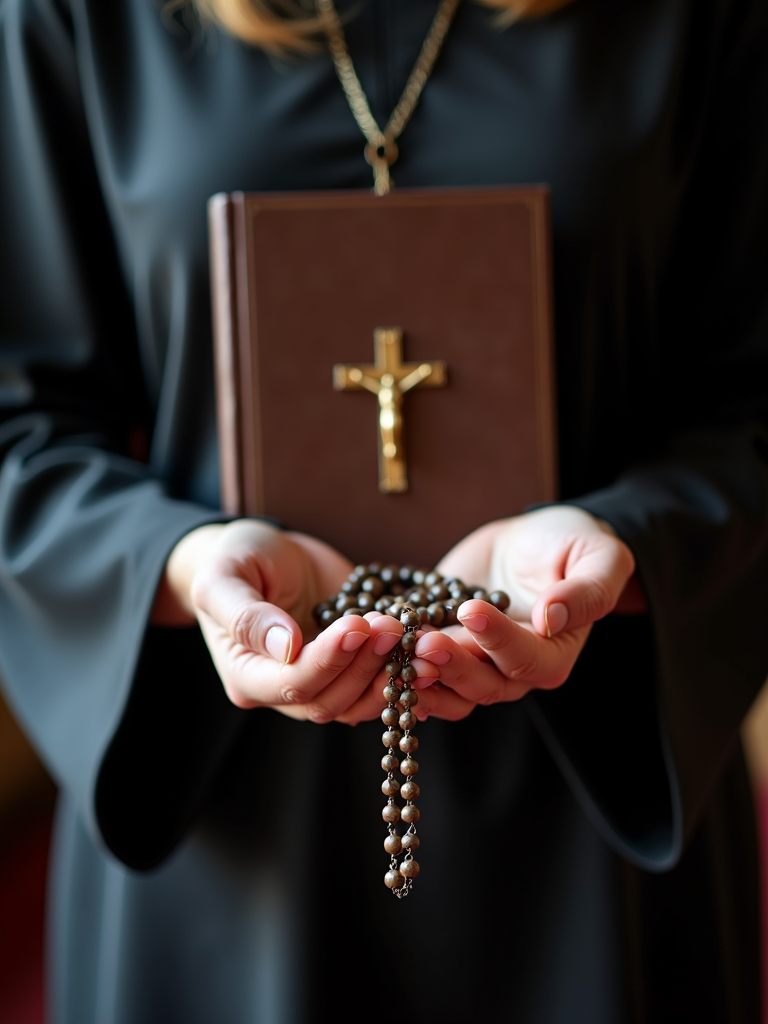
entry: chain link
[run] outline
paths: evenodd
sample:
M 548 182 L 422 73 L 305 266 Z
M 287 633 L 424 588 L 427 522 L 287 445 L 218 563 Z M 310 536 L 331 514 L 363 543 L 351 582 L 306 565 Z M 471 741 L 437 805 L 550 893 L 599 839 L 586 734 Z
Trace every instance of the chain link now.
M 367 141 L 364 153 L 374 172 L 374 190 L 377 195 L 386 195 L 393 185 L 388 169 L 398 156 L 397 139 L 410 119 L 439 54 L 460 0 L 442 0 L 402 94 L 384 129 L 380 128 L 373 115 L 349 54 L 341 22 L 332 0 L 315 0 L 317 10 L 323 21 L 326 37 L 336 72 L 354 117 Z

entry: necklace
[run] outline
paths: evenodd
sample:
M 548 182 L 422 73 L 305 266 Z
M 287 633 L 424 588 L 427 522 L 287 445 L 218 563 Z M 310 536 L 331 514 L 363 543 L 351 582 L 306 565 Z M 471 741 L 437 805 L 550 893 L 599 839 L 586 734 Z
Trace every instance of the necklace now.
M 460 0 L 442 0 L 402 94 L 385 127 L 381 129 L 373 116 L 350 57 L 340 19 L 332 0 L 315 0 L 318 12 L 323 18 L 326 37 L 336 72 L 354 117 L 367 141 L 364 152 L 367 161 L 373 169 L 375 195 L 386 195 L 393 186 L 389 169 L 398 157 L 397 140 L 410 119 L 433 68 L 453 19 Z

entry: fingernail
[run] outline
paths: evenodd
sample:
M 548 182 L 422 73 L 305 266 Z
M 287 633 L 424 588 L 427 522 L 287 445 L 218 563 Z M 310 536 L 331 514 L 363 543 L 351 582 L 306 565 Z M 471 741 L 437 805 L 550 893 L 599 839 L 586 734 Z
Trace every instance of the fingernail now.
M 389 652 L 400 638 L 400 634 L 392 633 L 381 633 L 376 639 L 373 645 L 373 652 L 377 655 L 382 655 Z
M 559 602 L 551 604 L 545 608 L 544 615 L 547 632 L 547 636 L 551 637 L 559 633 L 566 627 L 569 617 L 569 613 L 566 605 Z
M 468 628 L 474 632 L 482 632 L 486 630 L 489 624 L 489 620 L 487 616 L 483 615 L 472 615 L 461 619 L 461 624 Z
M 358 649 L 368 638 L 368 634 L 356 631 L 353 631 L 346 634 L 343 639 L 341 645 L 343 651 L 348 652 L 352 652 Z
M 290 660 L 291 649 L 292 645 L 292 636 L 284 627 L 274 626 L 268 631 L 265 641 L 265 646 L 268 652 L 275 660 L 285 664 Z
M 417 657 L 437 665 L 446 665 L 451 659 L 452 655 L 447 651 L 441 649 L 437 649 L 426 653 L 421 653 L 417 652 Z

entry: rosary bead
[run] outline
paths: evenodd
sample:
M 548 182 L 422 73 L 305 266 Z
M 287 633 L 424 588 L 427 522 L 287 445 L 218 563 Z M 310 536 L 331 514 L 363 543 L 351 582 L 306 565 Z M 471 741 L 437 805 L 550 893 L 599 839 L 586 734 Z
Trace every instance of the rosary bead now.
M 369 573 L 367 566 L 359 564 L 354 569 L 352 574 L 350 574 L 350 579 L 353 577 L 360 580 L 364 579 Z
M 445 618 L 445 607 L 440 603 L 433 603 L 428 606 L 429 619 L 429 623 L 434 626 L 437 627 L 441 626 Z
M 393 597 L 400 598 L 404 595 L 405 589 L 402 583 L 396 582 L 389 585 L 389 590 Z
M 382 758 L 381 765 L 382 769 L 387 772 L 394 771 L 398 766 L 398 758 L 392 754 L 387 754 Z
M 405 710 L 399 717 L 399 725 L 401 729 L 406 730 L 414 729 L 416 726 L 418 721 L 414 713 L 409 710 Z M 384 724 L 395 724 L 388 722 Z
M 401 810 L 395 803 L 387 803 L 382 810 L 382 819 L 389 824 L 393 824 L 399 821 L 401 816 Z
M 381 714 L 381 719 L 384 724 L 389 727 L 394 727 L 398 722 L 399 714 L 397 708 L 393 707 L 386 707 Z M 404 728 L 409 728 L 409 726 L 401 726 Z
M 436 584 L 429 588 L 429 597 L 434 601 L 442 601 L 448 598 L 450 595 L 448 588 L 443 584 Z
M 400 784 L 396 779 L 387 777 L 382 784 L 381 789 L 383 794 L 388 797 L 392 797 L 396 796 L 400 788 Z
M 386 613 L 391 605 L 393 599 L 391 595 L 386 595 L 375 600 L 374 609 L 381 613 Z
M 427 573 L 427 571 L 422 569 L 415 569 L 411 574 L 411 579 L 414 585 L 419 587 L 424 584 Z
M 487 591 L 483 588 L 476 588 L 472 593 L 472 598 L 479 600 L 488 601 L 488 595 Z
M 418 738 L 413 735 L 403 736 L 399 743 L 399 749 L 405 753 L 411 753 L 417 750 L 419 743 Z
M 488 601 L 498 609 L 501 611 L 505 611 L 510 605 L 510 598 L 504 591 L 496 590 L 489 594 Z
M 384 592 L 384 583 L 377 576 L 369 576 L 362 582 L 362 590 L 376 598 L 380 597 Z
M 418 876 L 420 868 L 417 862 L 413 859 L 407 858 L 399 865 L 399 873 L 405 878 L 414 878 Z
M 384 667 L 386 675 L 391 678 L 397 678 L 401 672 L 401 666 L 400 662 L 393 659 L 387 662 Z
M 403 848 L 414 851 L 420 847 L 420 840 L 416 833 L 408 831 L 401 837 L 401 844 Z
M 364 613 L 363 609 L 360 608 L 356 606 L 348 608 L 342 613 L 342 617 L 353 615 L 363 615 Z
M 420 621 L 423 626 L 429 624 L 429 613 L 428 608 L 424 605 L 420 605 L 417 610 L 420 617 Z
M 400 671 L 400 676 L 404 684 L 408 684 L 413 683 L 418 677 L 416 669 L 411 664 L 403 665 Z
M 389 703 L 398 701 L 400 696 L 400 689 L 392 683 L 388 683 L 384 688 L 382 692 L 384 699 Z
M 427 590 L 423 588 L 415 588 L 406 593 L 406 600 L 416 606 L 425 605 L 429 599 L 429 594 Z
M 417 822 L 420 818 L 420 811 L 414 804 L 408 804 L 401 809 L 401 820 L 408 824 Z
M 411 564 L 406 564 L 400 568 L 398 575 L 400 582 L 406 585 L 412 581 L 412 574 L 415 570 L 415 567 Z
M 360 589 L 360 582 L 356 579 L 346 579 L 341 585 L 340 592 L 349 595 L 356 594 Z
M 393 832 L 386 837 L 384 841 L 384 848 L 387 853 L 393 856 L 397 855 L 403 850 L 401 838 L 397 833 Z
M 321 625 L 326 626 L 337 620 L 340 616 L 339 612 L 334 608 L 329 608 L 322 611 L 320 615 L 320 621 Z
M 357 603 L 358 607 L 363 613 L 374 609 L 376 601 L 373 595 L 367 592 L 362 592 L 357 595 Z
M 382 742 L 384 746 L 389 748 L 398 745 L 402 735 L 398 729 L 389 729 L 382 734 Z
M 367 568 L 367 574 L 374 577 L 378 577 L 382 570 L 383 566 L 381 562 L 376 561 L 369 564 Z
M 398 577 L 398 567 L 393 564 L 389 564 L 383 567 L 379 575 L 381 580 L 386 584 L 389 584 L 395 581 Z
M 400 770 L 403 775 L 407 776 L 411 776 L 416 774 L 418 770 L 418 762 L 409 757 L 400 762 Z
M 420 787 L 414 782 L 409 780 L 403 784 L 400 790 L 400 793 L 403 799 L 411 801 L 418 799 L 420 792 Z
M 410 707 L 415 706 L 418 702 L 418 693 L 412 689 L 408 688 L 404 688 L 400 693 L 399 699 L 399 703 L 406 707 Z
M 400 617 L 400 621 L 405 628 L 414 628 L 421 625 L 421 616 L 413 607 L 405 607 L 401 612 Z
M 441 575 L 435 571 L 432 571 L 426 575 L 424 582 L 427 587 L 432 587 L 439 584 L 443 583 L 443 579 Z
M 444 627 L 456 624 L 458 621 L 456 613 L 459 603 L 457 600 L 452 598 L 444 603 L 445 616 L 442 624 Z
M 384 876 L 384 883 L 388 888 L 393 889 L 400 887 L 402 883 L 402 877 L 399 872 L 391 868 Z
M 404 652 L 410 654 L 414 649 L 418 641 L 418 639 L 415 632 L 405 632 L 401 638 L 400 645 Z
M 319 618 L 323 612 L 334 607 L 330 601 L 324 601 L 315 606 L 314 613 Z M 335 597 L 334 602 L 335 604 Z
M 357 597 L 350 594 L 341 594 L 338 598 L 335 606 L 337 611 L 343 614 L 344 611 L 351 608 L 357 608 Z

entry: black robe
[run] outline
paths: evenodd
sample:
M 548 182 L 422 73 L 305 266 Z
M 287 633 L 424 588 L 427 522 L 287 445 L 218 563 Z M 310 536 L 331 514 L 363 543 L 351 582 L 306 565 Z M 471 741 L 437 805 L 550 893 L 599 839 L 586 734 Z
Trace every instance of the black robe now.
M 479 710 L 455 725 L 431 719 L 422 729 L 421 875 L 411 898 L 397 902 L 383 887 L 379 722 L 356 727 L 297 723 L 269 710 L 241 711 L 228 704 L 197 631 L 146 626 L 165 557 L 184 532 L 219 517 L 205 213 L 205 199 L 218 190 L 369 188 L 361 138 L 326 54 L 280 61 L 216 33 L 200 34 L 152 0 L 3 0 L 0 10 L 0 670 L 14 706 L 62 788 L 52 885 L 51 1019 L 61 1024 L 295 1024 L 330 1021 L 511 1022 L 522 1024 L 759 1022 L 757 866 L 750 796 L 738 747 L 738 726 L 768 672 L 768 475 L 766 294 L 767 14 L 763 0 L 578 0 L 554 16 L 499 30 L 489 9 L 465 1 L 400 148 L 394 175 L 399 186 L 548 182 L 552 185 L 562 497 L 611 522 L 635 555 L 650 614 L 599 623 L 569 681 L 558 691 Z M 436 9 L 436 0 L 369 0 L 348 23 L 349 46 L 375 114 L 387 119 Z

